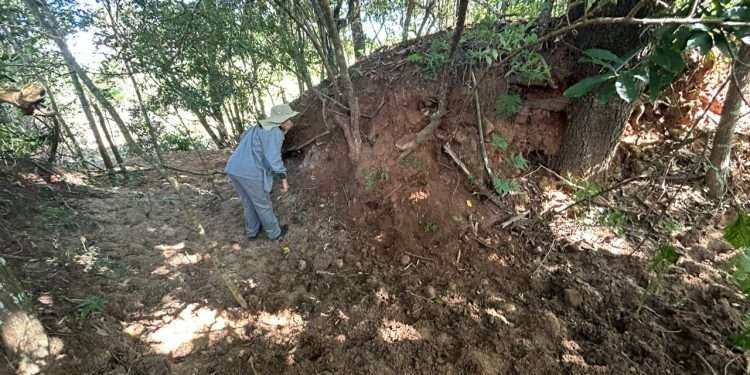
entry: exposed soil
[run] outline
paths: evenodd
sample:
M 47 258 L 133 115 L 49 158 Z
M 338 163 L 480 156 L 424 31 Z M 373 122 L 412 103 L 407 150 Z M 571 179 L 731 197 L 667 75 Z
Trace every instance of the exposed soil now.
M 241 205 L 225 176 L 176 173 L 189 207 L 185 207 L 173 189 L 153 171 L 133 172 L 126 187 L 109 187 L 104 179 L 85 186 L 68 174 L 63 181 L 46 181 L 33 172 L 6 176 L 2 184 L 3 252 L 33 296 L 35 309 L 50 334 L 61 339 L 65 347 L 45 373 L 62 374 L 672 374 L 742 374 L 747 364 L 743 354 L 732 351 L 729 337 L 740 330 L 748 302 L 727 279 L 725 270 L 735 252 L 719 238 L 733 211 L 704 199 L 699 174 L 702 146 L 699 138 L 680 153 L 666 152 L 677 140 L 670 132 L 644 131 L 660 141 L 645 146 L 627 137 L 622 162 L 609 177 L 617 180 L 646 172 L 675 178 L 643 177 L 583 204 L 563 209 L 577 200 L 569 182 L 539 166 L 555 153 L 565 116 L 559 111 L 528 107 L 510 121 L 486 114 L 486 135 L 500 134 L 511 144 L 507 152 L 487 145 L 492 168 L 500 176 L 516 179 L 519 191 L 501 199 L 499 205 L 472 193 L 475 189 L 440 149 L 448 141 L 475 174 L 481 177 L 474 107 L 459 88 L 450 100 L 452 109 L 433 142 L 400 161 L 393 144 L 424 126 L 434 106 L 435 85 L 411 78 L 414 68 L 390 57 L 384 65 L 376 55 L 370 64 L 379 64 L 376 72 L 361 64 L 356 84 L 362 98 L 368 147 L 359 169 L 348 164 L 344 142 L 336 130 L 289 159 L 291 192 L 274 196 L 277 213 L 291 228 L 284 243 L 244 239 Z M 326 130 L 319 101 L 309 96 L 298 104 L 304 111 L 300 124 L 286 142 L 295 146 Z M 223 168 L 228 152 L 170 154 L 168 164 L 181 170 L 209 172 Z M 659 244 L 667 239 L 682 253 L 679 262 L 661 275 L 649 271 L 650 261 Z M 515 85 L 527 100 L 557 98 L 558 88 Z M 749 135 L 743 127 L 733 170 L 747 169 Z M 750 184 L 745 173 L 734 176 L 735 200 L 746 206 Z M 489 78 L 482 105 L 492 109 L 492 97 L 513 85 Z M 249 308 L 241 309 L 225 284 L 225 277 L 237 285 Z M 508 158 L 520 152 L 530 160 L 530 168 L 517 171 Z M 94 295 L 106 301 L 101 310 L 81 308 Z M 193 215 L 205 230 L 205 241 L 189 218 Z M 672 237 L 664 234 L 668 222 L 678 222 Z M 613 208 L 627 219 L 613 221 Z

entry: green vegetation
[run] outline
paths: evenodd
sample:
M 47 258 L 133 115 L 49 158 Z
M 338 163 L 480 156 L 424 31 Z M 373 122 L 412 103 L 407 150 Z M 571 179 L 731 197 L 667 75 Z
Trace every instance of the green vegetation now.
M 388 181 L 389 177 L 388 171 L 384 168 L 379 166 L 374 166 L 369 168 L 364 172 L 364 176 L 365 186 L 367 190 L 371 190 L 382 182 Z
M 520 188 L 515 180 L 496 177 L 493 180 L 493 187 L 496 193 L 502 196 L 505 196 L 519 191 Z
M 506 151 L 508 149 L 509 145 L 508 141 L 502 136 L 497 134 L 493 134 L 491 142 L 492 145 L 498 149 L 502 151 Z
M 102 313 L 107 302 L 106 300 L 99 296 L 95 295 L 89 295 L 82 300 L 77 306 L 78 310 L 78 318 L 81 320 L 86 320 L 94 316 Z
M 517 114 L 520 111 L 522 100 L 519 94 L 512 93 L 511 94 L 501 95 L 497 97 L 495 105 L 495 112 L 498 117 L 505 118 L 511 118 Z

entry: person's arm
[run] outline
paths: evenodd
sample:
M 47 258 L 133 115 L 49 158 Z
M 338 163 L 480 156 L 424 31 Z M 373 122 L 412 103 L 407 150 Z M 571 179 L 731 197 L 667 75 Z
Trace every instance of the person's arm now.
M 287 176 L 287 170 L 282 159 L 281 151 L 284 139 L 284 134 L 280 129 L 277 128 L 267 131 L 262 130 L 261 133 L 264 137 L 264 156 L 270 168 L 275 181 L 281 181 L 282 185 L 282 191 L 286 191 L 288 187 L 286 180 Z

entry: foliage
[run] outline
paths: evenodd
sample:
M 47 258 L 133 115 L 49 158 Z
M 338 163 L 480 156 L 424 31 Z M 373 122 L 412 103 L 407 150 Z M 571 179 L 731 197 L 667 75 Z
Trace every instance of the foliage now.
M 746 295 L 750 295 L 750 218 L 746 212 L 739 212 L 736 221 L 724 229 L 724 238 L 733 246 L 742 251 L 733 259 L 731 277 L 741 291 Z M 745 326 L 742 331 L 729 338 L 735 346 L 744 350 L 750 350 L 750 315 L 744 317 Z
M 495 16 L 491 15 L 482 19 L 465 32 L 462 38 L 462 46 L 468 49 L 467 56 L 477 64 L 489 65 L 500 60 L 502 55 L 521 50 L 518 54 L 510 59 L 507 75 L 516 74 L 529 81 L 538 81 L 548 79 L 550 72 L 549 68 L 541 54 L 532 49 L 521 49 L 525 46 L 536 42 L 538 37 L 531 29 L 532 25 L 519 23 L 507 24 L 502 24 L 502 28 L 498 30 L 499 21 Z
M 502 151 L 504 151 L 508 149 L 509 145 L 508 141 L 502 136 L 497 134 L 493 134 L 491 142 L 492 145 Z
M 107 301 L 101 297 L 96 295 L 89 295 L 82 300 L 78 305 L 78 315 L 79 319 L 84 320 L 88 318 L 101 313 L 104 311 L 104 307 Z
M 724 230 L 724 238 L 737 249 L 750 248 L 750 216 L 743 212 L 739 212 L 736 220 Z
M 194 149 L 195 147 L 194 143 L 191 137 L 187 135 L 180 132 L 167 132 L 162 134 L 161 135 L 161 148 L 166 151 L 189 151 Z
M 664 273 L 679 260 L 680 256 L 674 247 L 670 245 L 661 245 L 657 250 L 656 254 L 651 260 L 648 269 L 658 275 L 660 275 Z
M 40 130 L 26 127 L 21 125 L 19 120 L 13 120 L 7 123 L 3 122 L 0 116 L 0 158 L 22 158 L 29 157 L 36 153 L 45 143 L 48 135 Z
M 433 80 L 446 62 L 447 64 L 450 45 L 447 39 L 439 37 L 433 40 L 428 51 L 424 54 L 418 53 L 412 53 L 406 58 L 410 62 L 421 66 L 423 75 Z
M 516 181 L 509 179 L 494 177 L 493 180 L 493 187 L 496 193 L 502 196 L 508 195 L 513 193 L 519 191 L 520 189 Z
M 498 96 L 496 100 L 495 107 L 495 111 L 497 116 L 503 118 L 510 118 L 516 115 L 520 110 L 522 101 L 521 96 L 515 93 L 510 93 L 512 94 L 507 94 Z
M 386 169 L 382 167 L 377 166 L 373 166 L 365 170 L 364 175 L 365 186 L 367 190 L 371 190 L 380 183 L 389 180 L 389 175 Z
M 526 158 L 521 154 L 520 153 L 512 156 L 511 156 L 510 160 L 512 164 L 517 170 L 521 170 L 521 171 L 529 169 L 528 168 L 528 162 Z
M 653 103 L 686 66 L 682 56 L 684 51 L 695 50 L 704 55 L 708 54 L 714 47 L 727 56 L 734 57 L 738 44 L 750 42 L 750 27 L 729 27 L 718 24 L 690 24 L 665 26 L 658 30 L 653 46 L 648 54 L 644 53 L 646 45 L 622 58 L 609 50 L 595 49 L 586 50 L 581 61 L 591 63 L 600 67 L 603 73 L 585 78 L 567 89 L 563 95 L 573 98 L 580 97 L 590 92 L 595 92 L 599 101 L 605 103 L 614 95 L 628 102 L 632 102 L 638 98 L 643 87 L 648 87 L 649 100 Z M 737 21 L 750 21 L 750 5 L 743 2 L 713 2 L 711 6 L 706 8 L 700 7 L 696 18 L 727 18 Z M 676 9 L 676 13 L 681 14 L 689 4 L 685 3 L 682 8 Z
M 601 186 L 594 182 L 586 180 L 580 181 L 574 181 L 575 187 L 574 197 L 575 201 L 581 201 L 589 199 L 597 195 L 602 191 Z
M 424 231 L 428 233 L 433 233 L 437 231 L 439 227 L 438 226 L 437 224 L 433 223 L 426 223 L 424 227 Z
M 625 230 L 625 226 L 629 223 L 630 219 L 624 211 L 615 208 L 611 208 L 606 210 L 602 218 L 602 224 L 603 224 L 613 229 L 613 231 L 619 235 L 624 234 Z
M 664 219 L 666 220 L 661 221 L 659 225 L 661 229 L 667 232 L 671 236 L 672 236 L 683 231 L 685 228 L 684 224 L 676 220 L 671 218 Z

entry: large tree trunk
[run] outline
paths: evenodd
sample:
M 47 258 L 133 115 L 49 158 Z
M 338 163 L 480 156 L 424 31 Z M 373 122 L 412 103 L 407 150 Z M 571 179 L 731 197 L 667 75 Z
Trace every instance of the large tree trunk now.
M 628 103 L 618 98 L 611 98 L 607 104 L 598 103 L 593 94 L 589 94 L 574 101 L 568 109 L 567 121 L 555 167 L 561 172 L 585 177 L 607 169 L 618 144 L 626 123 L 633 109 L 633 103 Z M 640 36 L 641 27 L 636 25 L 613 25 L 598 25 L 579 30 L 574 41 L 575 45 L 582 50 L 593 48 L 607 49 L 621 56 L 635 49 L 642 43 Z M 626 0 L 605 8 L 601 12 L 600 16 L 625 16 L 635 6 L 638 0 Z M 598 69 L 591 64 L 582 66 L 573 79 L 578 79 L 598 73 Z M 571 11 L 571 20 L 582 16 L 585 7 L 580 5 Z
M 44 30 L 57 45 L 68 67 L 74 71 L 80 78 L 83 83 L 96 98 L 110 115 L 117 125 L 130 148 L 137 154 L 142 154 L 141 149 L 133 139 L 119 114 L 114 107 L 93 82 L 85 71 L 80 66 L 70 51 L 65 40 L 59 33 L 60 27 L 55 19 L 49 14 L 46 3 L 41 3 L 36 0 L 24 0 L 25 3 Z
M 562 172 L 585 176 L 600 172 L 608 166 L 615 152 L 626 123 L 634 106 L 619 99 L 610 100 L 606 105 L 598 102 L 594 95 L 587 95 L 572 104 L 568 111 L 567 125 L 564 131 L 560 152 L 557 162 L 557 168 Z
M 0 257 L 0 285 L 4 286 L 0 290 L 0 338 L 5 349 L 8 359 L 12 360 L 17 375 L 30 375 L 43 373 L 52 360 L 52 355 L 57 354 L 62 347 L 60 340 L 49 337 L 39 319 L 34 316 L 28 298 L 21 298 L 26 294 L 25 289 L 17 279 L 4 258 Z
M 732 145 L 736 125 L 741 115 L 743 101 L 742 97 L 744 89 L 748 87 L 749 74 L 748 62 L 750 62 L 750 49 L 747 45 L 743 44 L 736 59 L 741 60 L 734 62 L 727 94 L 720 121 L 715 134 L 711 151 L 709 169 L 705 178 L 709 189 L 709 196 L 713 198 L 721 198 L 726 192 L 728 188 L 727 183 Z

